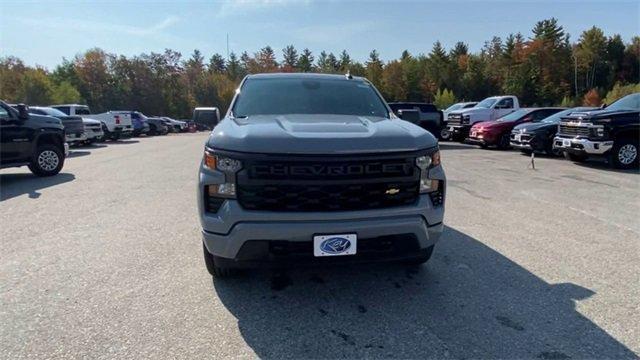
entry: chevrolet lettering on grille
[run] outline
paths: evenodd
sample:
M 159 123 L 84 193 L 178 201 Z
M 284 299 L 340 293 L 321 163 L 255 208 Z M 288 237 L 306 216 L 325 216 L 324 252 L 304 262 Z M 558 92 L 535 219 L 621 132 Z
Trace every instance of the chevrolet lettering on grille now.
M 322 164 L 302 165 L 275 164 L 273 165 L 256 165 L 252 167 L 252 176 L 298 176 L 307 177 L 330 176 L 367 175 L 386 174 L 391 175 L 395 174 L 400 175 L 407 175 L 412 173 L 411 165 L 407 163 L 371 163 L 367 164 L 346 164 L 326 165 Z

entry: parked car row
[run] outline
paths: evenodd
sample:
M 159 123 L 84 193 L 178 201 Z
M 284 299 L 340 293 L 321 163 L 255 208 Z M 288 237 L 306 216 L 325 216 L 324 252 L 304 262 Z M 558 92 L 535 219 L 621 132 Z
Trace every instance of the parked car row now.
M 638 168 L 639 160 L 638 154 L 640 135 L 640 92 L 623 97 L 608 106 L 604 105 L 600 108 L 590 107 L 563 108 L 557 107 L 522 108 L 516 96 L 502 96 L 490 97 L 481 101 L 472 107 L 446 111 L 448 115 L 446 127 L 453 139 L 486 148 L 492 146 L 502 149 L 516 148 L 527 154 L 535 152 L 556 156 L 563 156 L 575 162 L 584 162 L 590 157 L 605 157 L 612 166 L 623 169 Z
M 216 124 L 219 118 L 208 117 L 205 123 L 197 123 L 196 115 L 201 116 L 199 108 L 194 111 L 194 119 L 188 122 L 160 116 L 148 117 L 137 111 L 111 111 L 93 115 L 87 105 L 71 104 L 29 107 L 23 104 L 10 104 L 0 101 L 0 131 L 1 137 L 0 160 L 1 168 L 27 166 L 37 176 L 49 176 L 57 174 L 62 168 L 70 146 L 89 144 L 99 141 L 127 139 L 133 136 L 150 135 L 165 135 L 170 132 L 180 132 L 195 131 L 199 128 L 209 129 Z M 215 110 L 214 114 L 219 117 L 217 108 L 205 108 Z

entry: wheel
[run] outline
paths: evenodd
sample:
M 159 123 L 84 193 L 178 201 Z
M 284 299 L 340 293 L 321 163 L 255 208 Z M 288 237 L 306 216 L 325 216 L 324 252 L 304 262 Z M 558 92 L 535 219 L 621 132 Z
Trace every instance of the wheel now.
M 637 168 L 639 164 L 638 149 L 638 140 L 629 138 L 623 138 L 615 141 L 611 153 L 612 162 L 615 167 L 621 169 L 626 169 Z
M 443 141 L 450 141 L 452 136 L 451 132 L 445 127 L 443 127 L 440 131 L 440 140 Z
M 503 134 L 500 138 L 498 145 L 498 148 L 503 150 L 511 148 L 510 147 L 510 138 L 509 134 Z
M 207 249 L 203 242 L 203 251 L 205 264 L 209 274 L 215 278 L 223 278 L 228 277 L 234 274 L 233 269 L 223 268 L 216 266 L 213 256 Z
M 149 131 L 146 133 L 150 136 L 154 136 L 159 134 L 158 133 L 157 129 L 154 125 L 150 125 Z
M 522 149 L 520 150 L 521 152 L 522 153 L 529 156 L 533 153 L 533 151 L 526 149 Z
M 412 266 L 416 266 L 421 265 L 429 261 L 433 254 L 434 248 L 435 245 L 433 245 L 428 248 L 427 248 L 425 252 L 418 257 L 403 261 L 404 264 Z
M 97 141 L 104 142 L 110 137 L 110 133 L 108 129 L 104 123 L 103 122 L 102 127 L 103 135 L 97 139 L 99 140 Z
M 550 142 L 545 151 L 545 152 L 547 155 L 557 157 L 562 156 L 563 152 L 561 149 L 553 147 L 553 143 L 551 140 Z
M 578 162 L 583 162 L 587 160 L 588 156 L 584 155 L 573 154 L 565 151 L 564 154 L 565 158 L 571 161 Z
M 483 149 L 487 149 L 489 147 L 487 146 L 489 145 L 482 143 L 478 145 Z
M 38 176 L 52 176 L 58 174 L 62 168 L 64 163 L 64 151 L 52 144 L 39 145 L 35 152 L 29 165 L 28 166 L 32 173 Z

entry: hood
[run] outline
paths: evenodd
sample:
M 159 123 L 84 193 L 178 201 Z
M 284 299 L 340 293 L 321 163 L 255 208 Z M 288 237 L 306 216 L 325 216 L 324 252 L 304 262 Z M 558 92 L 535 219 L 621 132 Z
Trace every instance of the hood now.
M 480 128 L 478 127 L 487 128 L 497 128 L 502 127 L 506 124 L 504 123 L 493 121 L 480 121 L 482 122 L 477 122 L 472 125 L 473 128 Z
M 597 110 L 571 113 L 569 116 L 563 117 L 563 119 L 570 119 L 578 121 L 581 120 L 586 120 L 588 121 L 592 119 L 598 119 L 605 118 L 622 114 L 633 113 L 638 113 L 638 110 L 616 110 L 601 109 Z
M 479 114 L 477 115 L 484 114 L 490 114 L 492 111 L 492 109 L 482 108 L 467 108 L 469 109 L 465 109 L 452 111 L 448 114 L 451 115 L 455 114 L 458 115 L 474 115 Z
M 207 144 L 210 148 L 233 151 L 260 153 L 308 154 L 340 154 L 414 151 L 437 146 L 437 140 L 428 132 L 416 125 L 399 119 L 344 115 L 261 115 L 244 118 L 225 118 L 213 129 Z
M 29 114 L 29 118 L 25 121 L 32 124 L 36 124 L 41 127 L 54 128 L 62 130 L 64 127 L 61 120 L 55 117 L 42 115 Z
M 555 129 L 559 126 L 557 125 L 559 124 L 555 123 L 531 122 L 527 123 L 525 123 L 515 126 L 513 130 L 516 131 L 524 130 L 524 132 L 533 133 L 531 132 L 545 131 L 551 129 Z
M 87 125 L 100 125 L 101 123 L 100 121 L 92 119 L 86 118 L 82 118 L 84 124 Z
M 67 116 L 63 117 L 59 117 L 62 122 L 67 133 L 71 133 L 80 132 L 84 131 L 84 124 L 82 118 L 78 116 Z

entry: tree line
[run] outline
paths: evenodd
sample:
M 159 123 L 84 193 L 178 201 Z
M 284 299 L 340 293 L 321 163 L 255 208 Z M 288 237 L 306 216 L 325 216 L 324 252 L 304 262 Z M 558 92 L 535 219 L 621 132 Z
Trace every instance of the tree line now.
M 459 100 L 478 100 L 495 94 L 510 94 L 518 96 L 523 104 L 530 106 L 564 105 L 598 105 L 603 101 L 610 102 L 628 93 L 640 91 L 640 37 L 636 36 L 627 44 L 616 34 L 609 36 L 596 26 L 582 32 L 577 41 L 571 42 L 568 34 L 555 18 L 538 21 L 527 38 L 519 33 L 490 39 L 477 53 L 470 52 L 467 44 L 458 41 L 449 51 L 437 40 L 428 54 L 414 55 L 405 50 L 398 59 L 384 62 L 373 49 L 365 62 L 355 61 L 345 49 L 337 55 L 325 51 L 315 54 L 307 48 L 300 51 L 291 45 L 284 48 L 279 59 L 273 47 L 267 46 L 255 53 L 230 53 L 228 59 L 217 53 L 208 59 L 197 49 L 186 59 L 181 53 L 168 49 L 161 53 L 152 53 L 129 57 L 109 53 L 96 48 L 77 55 L 71 60 L 65 59 L 52 70 L 25 65 L 20 59 L 10 56 L 0 58 L 0 98 L 8 101 L 42 105 L 73 102 L 86 103 L 96 112 L 120 109 L 135 109 L 150 115 L 165 115 L 187 119 L 195 106 L 218 106 L 224 113 L 240 81 L 246 74 L 268 72 L 297 72 L 350 73 L 355 76 L 365 76 L 379 89 L 387 101 L 432 101 L 441 109 Z

